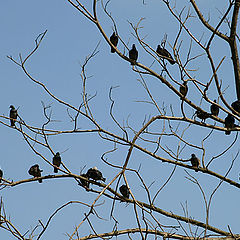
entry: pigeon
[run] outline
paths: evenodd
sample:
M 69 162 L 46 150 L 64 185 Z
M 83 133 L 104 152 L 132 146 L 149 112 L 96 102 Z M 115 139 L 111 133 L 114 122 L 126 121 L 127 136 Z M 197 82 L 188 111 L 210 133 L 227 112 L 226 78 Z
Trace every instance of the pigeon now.
M 15 124 L 18 114 L 17 111 L 13 105 L 10 105 L 11 110 L 10 111 L 10 119 L 11 117 L 10 122 L 12 127 L 16 125 Z
M 80 181 L 82 185 L 83 186 L 89 188 L 90 183 L 87 181 L 83 179 L 80 179 Z M 88 179 L 88 178 L 87 174 L 81 174 L 80 176 L 84 177 L 84 178 Z
M 95 168 L 91 168 L 87 171 L 86 175 L 87 177 L 97 181 L 98 180 L 100 180 L 104 182 L 106 181 L 106 178 L 103 178 L 102 173 L 96 168 L 98 167 L 93 167 Z
M 132 48 L 129 52 L 129 57 L 132 61 L 131 60 L 131 65 L 135 65 L 138 58 L 138 52 L 135 46 L 135 43 L 134 45 L 133 43 Z
M 116 47 L 118 43 L 118 38 L 116 34 L 115 33 L 114 31 L 110 38 L 110 42 Z M 116 52 L 115 48 L 111 47 L 111 53 L 115 53 Z
M 28 173 L 34 177 L 34 178 L 37 177 L 41 177 L 41 172 L 44 171 L 39 169 L 39 165 L 37 164 L 36 164 L 31 167 L 30 168 L 28 172 Z M 42 179 L 37 180 L 40 182 L 38 183 L 42 183 Z
M 197 170 L 200 165 L 200 160 L 194 155 L 196 154 L 192 154 L 190 159 L 188 160 L 191 161 L 192 167 L 196 168 L 198 168 L 194 170 L 197 172 L 199 170 Z
M 182 85 L 180 85 L 180 89 L 179 90 L 180 92 L 183 96 L 183 98 L 181 96 L 181 99 L 186 98 L 185 97 L 187 94 L 188 90 L 187 81 L 184 81 Z
M 215 104 L 213 104 L 217 102 L 216 101 L 215 99 L 214 102 L 211 106 L 210 109 L 212 115 L 217 116 L 218 116 L 219 112 L 219 107 Z
M 205 112 L 201 110 L 197 110 L 195 113 L 198 118 L 202 120 L 202 122 L 206 122 L 204 121 L 209 117 L 209 113 Z
M 167 59 L 172 65 L 176 63 L 172 56 L 165 48 L 161 48 L 159 44 L 157 47 L 156 53 L 157 52 L 160 56 L 161 57 L 166 57 Z
M 229 129 L 230 129 L 234 127 L 235 117 L 234 119 L 233 115 L 229 114 L 228 115 L 225 119 L 225 128 L 226 128 L 229 130 L 225 131 L 226 136 L 227 135 L 230 135 L 231 131 Z
M 231 104 L 231 105 L 234 110 L 239 113 L 240 113 L 240 101 L 238 100 L 234 102 Z
M 124 198 L 129 198 L 130 192 L 127 186 L 126 185 L 122 185 L 122 187 L 121 185 L 119 189 L 120 191 L 120 192 Z
M 3 172 L 0 168 L 0 184 L 2 182 Z
M 61 157 L 59 152 L 57 152 L 54 156 L 52 161 L 53 165 L 58 166 L 56 167 L 54 167 L 54 173 L 58 173 L 58 168 L 57 167 L 60 167 L 61 163 Z

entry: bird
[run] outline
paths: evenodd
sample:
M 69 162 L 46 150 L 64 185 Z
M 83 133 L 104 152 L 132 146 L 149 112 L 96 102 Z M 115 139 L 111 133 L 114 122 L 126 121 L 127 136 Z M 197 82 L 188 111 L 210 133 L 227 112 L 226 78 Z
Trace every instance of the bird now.
M 215 116 L 218 116 L 219 112 L 219 108 L 216 104 L 216 100 L 214 100 L 214 102 L 210 107 L 211 114 Z
M 40 170 L 39 166 L 40 165 L 36 164 L 32 166 L 31 166 L 28 172 L 28 173 L 34 177 L 34 178 L 37 177 L 41 177 L 41 172 L 44 170 Z M 42 183 L 42 179 L 37 180 L 40 182 L 38 183 Z
M 57 152 L 54 156 L 52 160 L 53 165 L 57 166 L 55 167 L 54 168 L 54 173 L 58 173 L 58 168 L 56 167 L 60 167 L 61 163 L 61 157 L 59 152 Z
M 3 172 L 0 168 L 0 184 L 2 182 Z
M 188 90 L 187 81 L 184 81 L 183 84 L 180 85 L 180 89 L 179 90 L 180 92 L 183 96 L 183 98 L 181 96 L 181 99 L 186 98 L 185 97 L 187 94 Z
M 131 65 L 135 65 L 138 58 L 138 52 L 135 46 L 135 43 L 134 45 L 133 43 L 132 48 L 133 49 L 129 50 L 129 57 L 132 61 L 131 60 Z
M 198 118 L 202 120 L 202 122 L 206 122 L 204 121 L 209 117 L 209 113 L 205 112 L 201 110 L 197 110 L 195 113 Z
M 98 167 L 92 167 L 94 168 L 90 168 L 87 172 L 86 175 L 87 177 L 97 181 L 98 180 L 100 180 L 104 182 L 106 181 L 106 178 L 103 178 L 102 173 L 96 168 Z
M 12 127 L 16 125 L 15 124 L 18 114 L 17 111 L 13 105 L 10 105 L 11 110 L 10 111 L 10 119 L 11 117 L 10 122 Z
M 80 178 L 80 183 L 81 181 L 82 186 L 89 188 L 90 183 L 89 182 L 85 180 Z M 87 175 L 88 174 L 82 174 L 79 176 L 85 177 L 83 178 L 89 179 Z
M 119 189 L 120 191 L 120 192 L 124 198 L 129 198 L 130 192 L 127 186 L 126 185 L 122 185 L 122 187 L 121 185 Z
M 110 42 L 116 47 L 118 43 L 118 38 L 116 34 L 115 33 L 114 31 L 110 37 Z M 115 47 L 114 49 L 111 45 L 111 53 L 115 53 L 116 52 Z
M 159 44 L 157 47 L 156 53 L 157 52 L 160 56 L 161 57 L 165 57 L 172 65 L 176 63 L 172 56 L 165 48 L 161 48 Z
M 234 110 L 239 113 L 240 113 L 240 100 L 236 100 L 238 101 L 233 102 L 231 105 Z
M 227 135 L 230 135 L 231 131 L 229 129 L 230 129 L 234 127 L 235 117 L 234 119 L 233 115 L 229 114 L 228 115 L 225 119 L 225 128 L 226 128 L 229 130 L 225 131 L 226 136 Z
M 198 168 L 194 170 L 197 172 L 198 170 L 199 165 L 200 167 L 200 162 L 199 158 L 197 158 L 195 154 L 191 154 L 191 158 L 188 160 L 191 161 L 192 167 L 196 168 Z

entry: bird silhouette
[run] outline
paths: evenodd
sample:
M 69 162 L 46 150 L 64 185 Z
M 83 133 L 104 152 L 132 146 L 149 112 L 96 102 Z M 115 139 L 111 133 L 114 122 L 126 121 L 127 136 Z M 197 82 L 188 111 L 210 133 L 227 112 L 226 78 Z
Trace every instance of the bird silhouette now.
M 115 33 L 114 31 L 110 37 L 110 42 L 116 47 L 118 43 L 118 38 L 116 34 Z M 115 47 L 114 49 L 111 45 L 111 53 L 115 53 L 116 52 Z
M 138 58 L 138 52 L 135 46 L 135 43 L 134 45 L 133 43 L 132 48 L 129 52 L 129 57 L 132 61 L 131 60 L 131 65 L 135 65 Z
M 212 115 L 217 116 L 218 116 L 219 112 L 219 107 L 215 104 L 213 104 L 217 102 L 216 101 L 215 99 L 214 102 L 211 106 L 210 109 Z
M 160 56 L 162 58 L 166 58 L 172 65 L 176 63 L 172 56 L 165 48 L 161 48 L 159 44 L 157 47 L 156 53 L 157 52 Z
M 10 113 L 10 119 L 11 117 L 10 122 L 12 127 L 15 126 L 15 123 L 18 115 L 17 111 L 13 105 L 10 105 L 10 110 L 11 108 Z
M 101 172 L 96 168 L 98 167 L 93 167 L 95 168 L 91 168 L 87 171 L 86 176 L 91 179 L 96 180 L 94 181 L 100 180 L 104 182 L 106 181 L 106 178 L 103 178 L 103 176 Z
M 205 120 L 209 117 L 209 113 L 205 112 L 201 110 L 197 110 L 195 113 L 198 118 L 201 119 L 201 122 L 205 122 Z
M 58 168 L 56 167 L 60 167 L 61 163 L 61 157 L 59 152 L 57 152 L 54 156 L 52 160 L 53 165 L 57 166 L 55 167 L 54 168 L 54 173 L 58 173 Z
M 44 170 L 40 170 L 39 166 L 40 165 L 36 164 L 31 167 L 30 168 L 28 172 L 28 173 L 34 177 L 34 178 L 37 177 L 41 177 L 41 172 Z M 37 180 L 40 182 L 38 183 L 42 183 L 42 179 Z
M 83 179 L 80 179 L 80 181 L 82 185 L 83 186 L 89 188 L 90 183 L 87 181 Z M 88 174 L 82 174 L 79 176 L 85 177 L 83 178 L 89 179 L 87 175 Z
M 179 90 L 180 92 L 183 96 L 183 98 L 181 96 L 181 99 L 186 98 L 185 97 L 187 94 L 188 90 L 187 81 L 184 81 L 182 85 L 180 85 L 180 89 Z
M 2 182 L 3 172 L 0 168 L 0 184 Z
M 192 154 L 190 159 L 189 160 L 191 161 L 192 167 L 196 168 L 195 171 L 197 172 L 200 165 L 200 161 L 199 158 L 197 158 L 195 154 Z
M 126 185 L 122 185 L 122 187 L 121 185 L 119 189 L 120 191 L 120 192 L 124 198 L 129 198 L 130 192 L 127 186 Z
M 239 113 L 240 113 L 240 101 L 238 100 L 234 102 L 231 104 L 231 105 L 234 110 Z
M 225 131 L 226 136 L 227 135 L 230 135 L 231 131 L 229 129 L 230 129 L 234 127 L 235 117 L 234 119 L 233 115 L 229 114 L 228 115 L 225 119 L 225 128 L 226 128 L 229 130 Z

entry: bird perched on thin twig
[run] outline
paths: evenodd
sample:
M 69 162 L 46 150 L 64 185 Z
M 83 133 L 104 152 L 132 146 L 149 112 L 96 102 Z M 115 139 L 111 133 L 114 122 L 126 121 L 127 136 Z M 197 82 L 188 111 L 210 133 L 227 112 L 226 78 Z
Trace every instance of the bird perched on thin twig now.
M 0 184 L 2 182 L 3 172 L 0 168 Z
M 80 179 L 80 181 L 82 185 L 83 186 L 87 188 L 89 188 L 90 183 L 87 181 L 83 179 Z M 88 179 L 89 179 L 87 175 L 88 174 L 81 174 L 80 176 L 85 178 Z
M 192 167 L 196 168 L 195 171 L 197 172 L 200 165 L 200 161 L 199 158 L 197 158 L 195 154 L 192 154 L 190 159 L 188 160 L 191 161 Z
M 98 167 L 93 167 L 95 168 L 90 168 L 87 172 L 86 174 L 88 178 L 90 178 L 96 181 L 99 180 L 103 181 L 104 183 L 106 180 L 106 178 L 103 178 L 103 176 L 101 172 L 96 168 Z
M 225 128 L 226 128 L 229 130 L 225 131 L 226 136 L 227 135 L 230 135 L 231 131 L 229 129 L 230 129 L 234 127 L 235 117 L 234 119 L 233 115 L 229 114 L 228 115 L 225 119 Z
M 184 81 L 183 84 L 180 85 L 180 89 L 179 90 L 180 92 L 183 96 L 183 98 L 181 96 L 181 99 L 186 98 L 185 97 L 187 94 L 188 90 L 187 81 Z
M 201 122 L 205 122 L 205 120 L 209 117 L 209 113 L 205 112 L 201 110 L 197 110 L 195 113 L 198 118 L 201 119 Z
M 175 64 L 175 61 L 172 56 L 165 48 L 161 48 L 159 44 L 157 47 L 157 48 L 156 52 L 161 56 L 159 57 L 163 58 L 165 57 L 172 65 Z
M 240 101 L 238 100 L 234 102 L 231 104 L 231 105 L 234 110 L 239 113 L 240 113 Z
M 121 185 L 119 189 L 120 191 L 120 192 L 124 198 L 129 198 L 130 192 L 127 186 L 126 185 L 122 185 L 122 187 Z
M 39 166 L 40 165 L 36 164 L 31 167 L 30 168 L 28 172 L 28 173 L 34 177 L 34 178 L 37 177 L 41 177 L 41 172 L 44 170 L 40 170 Z M 42 183 L 42 179 L 37 180 L 40 182 L 38 183 Z
M 212 115 L 217 116 L 218 116 L 219 112 L 219 107 L 215 104 L 216 102 L 216 100 L 213 101 L 215 102 L 211 105 L 210 110 Z
M 57 166 L 55 167 L 54 168 L 54 173 L 58 173 L 58 168 L 56 167 L 60 167 L 61 163 L 61 157 L 59 152 L 57 152 L 54 156 L 52 160 L 53 165 Z
M 110 42 L 116 47 L 118 43 L 118 38 L 116 34 L 115 33 L 114 31 L 110 37 Z M 111 53 L 115 53 L 116 52 L 115 47 L 114 49 L 111 45 Z
M 129 52 L 129 57 L 132 61 L 131 60 L 131 65 L 135 65 L 138 58 L 138 52 L 135 46 L 135 43 L 134 45 L 133 43 L 132 48 Z
M 10 105 L 11 110 L 10 111 L 10 117 L 11 119 L 10 120 L 11 126 L 15 126 L 15 123 L 18 115 L 17 111 L 13 105 Z

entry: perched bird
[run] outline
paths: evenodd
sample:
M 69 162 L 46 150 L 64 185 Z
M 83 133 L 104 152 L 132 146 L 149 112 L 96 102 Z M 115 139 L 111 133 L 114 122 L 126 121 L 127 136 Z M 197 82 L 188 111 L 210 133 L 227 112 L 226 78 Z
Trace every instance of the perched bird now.
M 130 192 L 127 186 L 126 185 L 122 185 L 122 187 L 121 185 L 119 189 L 120 191 L 120 192 L 124 198 L 129 198 Z
M 28 173 L 34 177 L 34 178 L 37 177 L 41 177 L 41 172 L 44 171 L 39 169 L 39 165 L 37 164 L 36 164 L 31 167 L 30 168 L 28 172 Z M 37 180 L 40 182 L 38 183 L 42 183 L 42 179 Z
M 83 179 L 80 179 L 80 181 L 82 185 L 83 186 L 89 188 L 90 183 L 87 181 Z M 89 179 L 87 175 L 88 174 L 82 174 L 79 176 L 85 177 L 83 178 Z
M 58 173 L 58 168 L 57 167 L 60 167 L 61 163 L 61 157 L 59 152 L 57 152 L 54 156 L 52 160 L 53 165 L 58 166 L 56 167 L 54 167 L 54 173 Z
M 132 48 L 129 52 L 129 58 L 132 60 L 131 65 L 135 65 L 138 58 L 138 52 L 135 46 L 135 43 L 134 45 L 133 43 Z
M 209 117 L 209 113 L 199 110 L 198 109 L 195 113 L 198 118 L 202 120 L 202 122 L 206 122 L 204 121 Z
M 180 92 L 183 96 L 183 98 L 181 96 L 181 99 L 186 98 L 185 97 L 187 94 L 188 90 L 187 81 L 184 81 L 182 85 L 180 85 L 180 89 L 179 90 Z
M 18 116 L 17 111 L 13 105 L 10 105 L 11 110 L 10 111 L 10 117 L 11 119 L 10 120 L 11 126 L 15 126 L 15 124 L 17 117 Z
M 240 113 L 240 101 L 238 100 L 234 102 L 231 104 L 231 105 L 234 110 L 239 113 Z
M 95 168 L 91 168 L 87 171 L 86 175 L 87 177 L 97 181 L 98 180 L 104 181 L 105 183 L 106 179 L 107 178 L 103 178 L 102 173 L 96 168 L 98 167 L 93 167 Z
M 1 183 L 3 175 L 3 172 L 0 168 L 0 183 Z
M 194 170 L 197 172 L 198 170 L 199 165 L 200 167 L 200 162 L 199 158 L 196 157 L 195 154 L 192 154 L 190 159 L 188 160 L 191 161 L 192 167 L 196 168 L 198 168 Z
M 211 106 L 210 109 L 212 115 L 217 116 L 218 116 L 219 112 L 219 107 L 215 104 L 213 104 L 217 102 L 216 101 L 215 99 L 214 102 Z
M 114 31 L 110 38 L 110 42 L 116 47 L 118 43 L 118 38 L 116 34 L 115 33 Z M 112 46 L 111 49 L 111 53 L 115 53 L 116 51 Z
M 165 57 L 172 65 L 175 64 L 175 61 L 172 56 L 165 48 L 161 48 L 159 44 L 157 47 L 156 53 L 157 52 L 160 56 L 161 57 Z
M 233 115 L 229 114 L 228 115 L 225 119 L 225 128 L 226 128 L 229 130 L 225 131 L 226 136 L 227 135 L 230 135 L 231 131 L 229 129 L 230 129 L 234 127 L 235 117 L 234 119 Z

